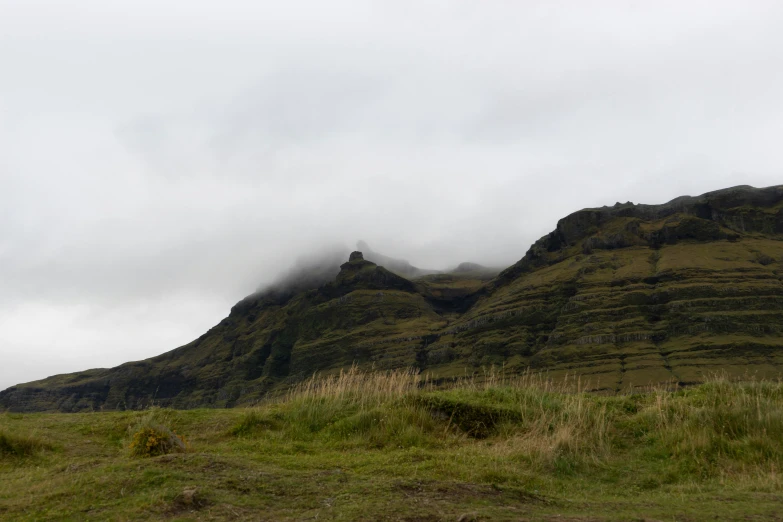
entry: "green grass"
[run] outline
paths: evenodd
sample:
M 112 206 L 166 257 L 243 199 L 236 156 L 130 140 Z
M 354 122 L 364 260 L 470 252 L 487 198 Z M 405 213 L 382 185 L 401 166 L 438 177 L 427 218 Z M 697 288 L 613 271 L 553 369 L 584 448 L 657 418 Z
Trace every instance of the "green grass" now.
M 45 449 L 50 449 L 51 447 L 48 443 L 30 435 L 21 435 L 7 432 L 0 428 L 0 459 L 16 459 L 30 457 Z
M 779 519 L 783 514 L 783 485 L 780 474 L 783 457 L 783 383 L 767 381 L 735 382 L 716 376 L 701 386 L 675 391 L 655 390 L 629 395 L 603 396 L 580 391 L 578 382 L 557 384 L 529 375 L 509 380 L 490 372 L 480 382 L 466 379 L 449 389 L 436 389 L 412 372 L 365 374 L 354 369 L 337 376 L 307 381 L 279 398 L 249 409 L 121 412 L 70 414 L 0 414 L 0 448 L 13 447 L 0 451 L 0 520 L 321 520 L 631 520 L 702 520 Z M 145 458 L 133 458 L 128 447 L 137 428 L 148 425 L 164 426 L 189 440 L 188 451 Z

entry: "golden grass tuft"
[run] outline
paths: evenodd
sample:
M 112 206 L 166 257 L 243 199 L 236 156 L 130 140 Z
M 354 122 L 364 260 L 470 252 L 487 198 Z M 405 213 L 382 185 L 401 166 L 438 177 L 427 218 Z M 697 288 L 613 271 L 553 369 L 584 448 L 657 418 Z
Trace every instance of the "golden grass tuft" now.
M 339 374 L 327 376 L 322 376 L 315 374 L 310 378 L 292 387 L 285 396 L 284 401 L 309 401 L 325 399 L 348 401 L 363 406 L 377 405 L 393 399 L 402 397 L 418 389 L 421 385 L 426 384 L 426 380 L 413 368 L 400 369 L 383 372 L 363 371 L 357 365 L 353 365 L 347 370 L 340 370 Z

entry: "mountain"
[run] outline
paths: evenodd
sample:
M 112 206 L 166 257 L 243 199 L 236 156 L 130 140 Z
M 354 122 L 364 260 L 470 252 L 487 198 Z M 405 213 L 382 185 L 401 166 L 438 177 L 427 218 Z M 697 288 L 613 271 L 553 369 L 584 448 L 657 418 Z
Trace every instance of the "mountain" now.
M 361 240 L 357 243 L 357 250 L 362 252 L 364 256 L 370 261 L 383 266 L 391 271 L 408 278 L 415 278 L 431 274 L 440 273 L 436 270 L 422 269 L 411 265 L 408 261 L 396 259 L 373 251 L 365 241 Z
M 469 263 L 447 273 L 423 273 L 401 261 L 392 270 L 380 266 L 389 259 L 375 254 L 374 262 L 354 251 L 347 262 L 307 279 L 307 271 L 293 270 L 286 281 L 239 301 L 224 320 L 190 344 L 153 358 L 108 369 L 95 369 L 15 386 L 0 393 L 0 409 L 31 411 L 140 408 L 152 403 L 182 408 L 245 405 L 318 371 L 328 373 L 354 364 L 381 369 L 414 366 L 431 374 L 436 381 L 476 373 L 491 365 L 503 366 L 505 372 L 542 371 L 555 378 L 578 376 L 590 389 L 616 393 L 663 382 L 698 383 L 708 372 L 725 371 L 732 375 L 781 376 L 783 360 L 783 185 L 761 189 L 741 186 L 692 197 L 682 197 L 662 205 L 621 204 L 578 211 L 558 221 L 556 229 L 533 244 L 521 260 L 499 273 Z

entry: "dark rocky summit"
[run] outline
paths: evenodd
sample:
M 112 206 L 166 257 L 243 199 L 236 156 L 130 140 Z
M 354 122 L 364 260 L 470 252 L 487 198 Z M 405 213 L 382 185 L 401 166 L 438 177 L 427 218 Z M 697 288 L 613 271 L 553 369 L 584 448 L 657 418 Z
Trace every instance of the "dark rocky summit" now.
M 552 254 L 578 245 L 586 255 L 595 250 L 617 249 L 633 246 L 647 246 L 655 248 L 685 240 L 707 241 L 736 240 L 743 234 L 758 234 L 783 235 L 783 214 L 780 209 L 783 198 L 783 185 L 759 189 L 748 186 L 738 186 L 704 194 L 697 197 L 683 196 L 661 205 L 617 203 L 613 206 L 580 210 L 560 220 L 555 230 L 534 243 L 521 261 L 504 271 L 502 279 L 513 278 L 522 271 L 553 261 Z
M 537 241 L 520 261 L 500 273 L 467 263 L 448 273 L 432 273 L 372 252 L 368 248 L 321 263 L 300 266 L 280 282 L 240 300 L 225 319 L 193 342 L 149 360 L 126 363 L 116 368 L 90 370 L 18 385 L 0 392 L 0 409 L 15 411 L 69 411 L 140 408 L 153 404 L 176 407 L 227 407 L 256 401 L 318 371 L 328 373 L 356 364 L 366 368 L 385 369 L 414 366 L 430 374 L 438 382 L 473 373 L 481 377 L 483 367 L 504 365 L 504 372 L 541 371 L 554 378 L 579 376 L 591 389 L 617 393 L 652 384 L 672 382 L 684 385 L 699 382 L 707 372 L 724 371 L 732 375 L 780 376 L 783 365 L 783 185 L 763 189 L 741 186 L 692 197 L 682 197 L 662 205 L 622 204 L 578 211 L 560 220 L 555 230 Z

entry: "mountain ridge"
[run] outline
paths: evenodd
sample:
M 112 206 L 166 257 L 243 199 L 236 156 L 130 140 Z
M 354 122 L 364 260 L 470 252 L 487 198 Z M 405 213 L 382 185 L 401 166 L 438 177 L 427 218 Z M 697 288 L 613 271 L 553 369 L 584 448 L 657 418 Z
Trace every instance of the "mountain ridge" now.
M 666 203 L 656 205 L 625 203 L 579 210 L 559 220 L 555 230 L 536 241 L 521 260 L 502 272 L 501 279 L 518 274 L 526 262 L 534 264 L 549 252 L 561 250 L 564 245 L 573 246 L 577 240 L 591 240 L 581 245 L 586 251 L 595 248 L 608 249 L 647 244 L 652 247 L 657 247 L 666 242 L 672 243 L 679 239 L 713 240 L 720 239 L 737 239 L 737 227 L 744 232 L 766 232 L 774 234 L 783 234 L 783 215 L 780 211 L 780 203 L 783 198 L 783 185 L 774 186 L 760 189 L 745 185 L 708 192 L 700 196 L 680 196 Z M 625 228 L 608 236 L 598 237 L 589 235 L 592 229 L 614 218 L 630 218 Z M 682 213 L 690 219 L 675 226 L 665 226 L 652 230 L 642 230 L 634 220 L 658 221 Z M 775 207 L 779 211 L 773 214 L 748 211 L 754 208 Z
M 621 204 L 579 210 L 559 220 L 554 231 L 535 242 L 521 260 L 496 275 L 471 264 L 447 273 L 427 273 L 401 261 L 393 272 L 355 252 L 331 280 L 258 291 L 237 303 L 225 319 L 193 342 L 147 360 L 126 363 L 118 367 L 55 376 L 0 391 L 0 409 L 32 411 L 141 408 L 153 403 L 183 408 L 247 404 L 318 371 L 329 373 L 354 364 L 383 370 L 413 365 L 437 379 L 450 379 L 495 364 L 509 372 L 542 371 L 557 379 L 580 374 L 596 391 L 619 392 L 660 382 L 696 383 L 710 370 L 751 371 L 763 376 L 780 375 L 783 364 L 783 266 L 783 185 L 764 188 L 737 186 L 694 197 L 684 196 L 660 205 Z M 405 270 L 418 276 L 403 277 Z

